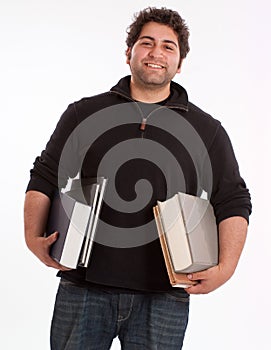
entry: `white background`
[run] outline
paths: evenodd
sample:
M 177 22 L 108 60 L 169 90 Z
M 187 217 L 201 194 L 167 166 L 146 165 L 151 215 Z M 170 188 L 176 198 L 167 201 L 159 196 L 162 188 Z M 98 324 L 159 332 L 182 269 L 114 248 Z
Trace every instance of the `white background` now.
M 1 228 L 0 347 L 6 349 L 48 350 L 49 327 L 58 280 L 55 276 L 55 271 L 42 265 L 25 247 L 23 236 L 23 209 L 24 193 L 34 159 L 44 147 L 60 116 L 68 104 L 83 97 L 106 91 L 130 71 L 125 63 L 125 31 L 132 20 L 133 13 L 150 5 L 159 7 L 165 5 L 164 1 L 138 1 L 43 0 L 0 0 L 1 70 L 0 80 L 1 96 Z M 270 248 L 271 242 L 269 225 L 270 215 L 270 101 L 270 6 L 268 0 L 223 0 L 187 1 L 166 1 L 166 7 L 177 10 L 186 19 L 191 31 L 191 50 L 183 66 L 183 72 L 174 79 L 186 88 L 192 101 L 221 121 L 231 137 L 242 174 L 250 189 L 253 201 L 253 209 L 246 246 L 234 277 L 225 285 L 209 295 L 192 297 L 190 319 L 183 350 L 207 349 L 211 350 L 270 349 Z M 111 349 L 120 349 L 117 340 Z

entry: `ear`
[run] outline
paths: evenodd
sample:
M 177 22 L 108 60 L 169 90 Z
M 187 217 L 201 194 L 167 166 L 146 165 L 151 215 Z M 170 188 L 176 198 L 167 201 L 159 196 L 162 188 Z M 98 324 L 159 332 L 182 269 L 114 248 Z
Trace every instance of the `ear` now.
M 126 63 L 129 64 L 130 64 L 131 54 L 131 47 L 128 47 L 126 50 L 125 55 L 126 53 Z
M 180 59 L 179 65 L 177 70 L 176 73 L 180 73 L 181 71 L 183 60 L 184 59 Z

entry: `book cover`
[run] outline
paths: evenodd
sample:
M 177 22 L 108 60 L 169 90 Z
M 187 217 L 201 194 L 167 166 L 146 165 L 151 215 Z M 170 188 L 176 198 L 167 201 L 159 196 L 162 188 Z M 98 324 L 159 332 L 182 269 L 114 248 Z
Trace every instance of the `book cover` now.
M 188 279 L 186 274 L 180 273 L 176 273 L 174 270 L 167 243 L 165 236 L 165 233 L 164 233 L 158 206 L 155 206 L 153 209 L 156 223 L 158 231 L 159 237 L 160 242 L 163 254 L 166 267 L 170 283 L 173 287 L 186 288 L 193 285 L 197 284 L 197 282 Z

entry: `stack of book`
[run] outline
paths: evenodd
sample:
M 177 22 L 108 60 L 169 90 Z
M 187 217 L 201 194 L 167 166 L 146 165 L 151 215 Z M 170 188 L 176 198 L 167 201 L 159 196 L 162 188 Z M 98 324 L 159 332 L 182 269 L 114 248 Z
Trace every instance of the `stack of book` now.
M 47 222 L 46 232 L 46 236 L 58 231 L 58 239 L 51 247 L 50 253 L 51 257 L 64 266 L 73 269 L 79 266 L 87 267 L 88 266 L 96 231 L 107 179 L 102 177 L 87 179 L 87 181 L 73 180 L 72 186 L 70 191 L 64 193 L 57 191 L 52 201 Z
M 208 200 L 194 196 L 179 192 L 171 198 L 163 202 L 159 201 L 153 209 L 161 246 L 170 282 L 173 287 L 186 287 L 195 283 L 187 278 L 187 274 L 207 269 L 218 264 L 218 238 L 217 225 L 212 206 Z

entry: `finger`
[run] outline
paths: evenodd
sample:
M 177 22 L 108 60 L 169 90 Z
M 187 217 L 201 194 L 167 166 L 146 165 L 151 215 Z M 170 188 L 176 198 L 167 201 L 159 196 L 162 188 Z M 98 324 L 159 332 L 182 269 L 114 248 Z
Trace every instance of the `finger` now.
M 49 256 L 48 256 L 44 262 L 46 266 L 54 268 L 62 271 L 66 271 L 71 270 L 71 269 L 58 263 L 58 262 Z
M 48 255 L 45 260 L 44 262 L 46 265 L 46 266 L 54 268 L 63 271 L 67 271 L 72 269 L 60 264 L 49 255 Z M 46 238 L 46 241 L 48 245 L 49 248 L 58 238 L 59 233 L 57 231 L 53 233 Z
M 202 280 L 207 278 L 207 274 L 206 271 L 200 271 L 202 272 L 198 272 L 192 273 L 187 275 L 188 279 L 192 280 L 193 281 Z
M 65 266 L 59 264 L 59 269 L 62 271 L 68 271 L 72 270 L 72 269 Z
M 46 240 L 49 246 L 53 244 L 58 238 L 58 232 L 55 232 L 53 233 L 46 238 Z
M 59 270 L 64 271 L 68 271 L 72 270 L 72 269 L 62 265 L 56 262 L 50 267 L 52 267 Z
M 203 285 L 200 283 L 196 284 L 198 285 L 192 286 L 190 287 L 185 289 L 185 291 L 189 294 L 206 294 L 207 292 Z

